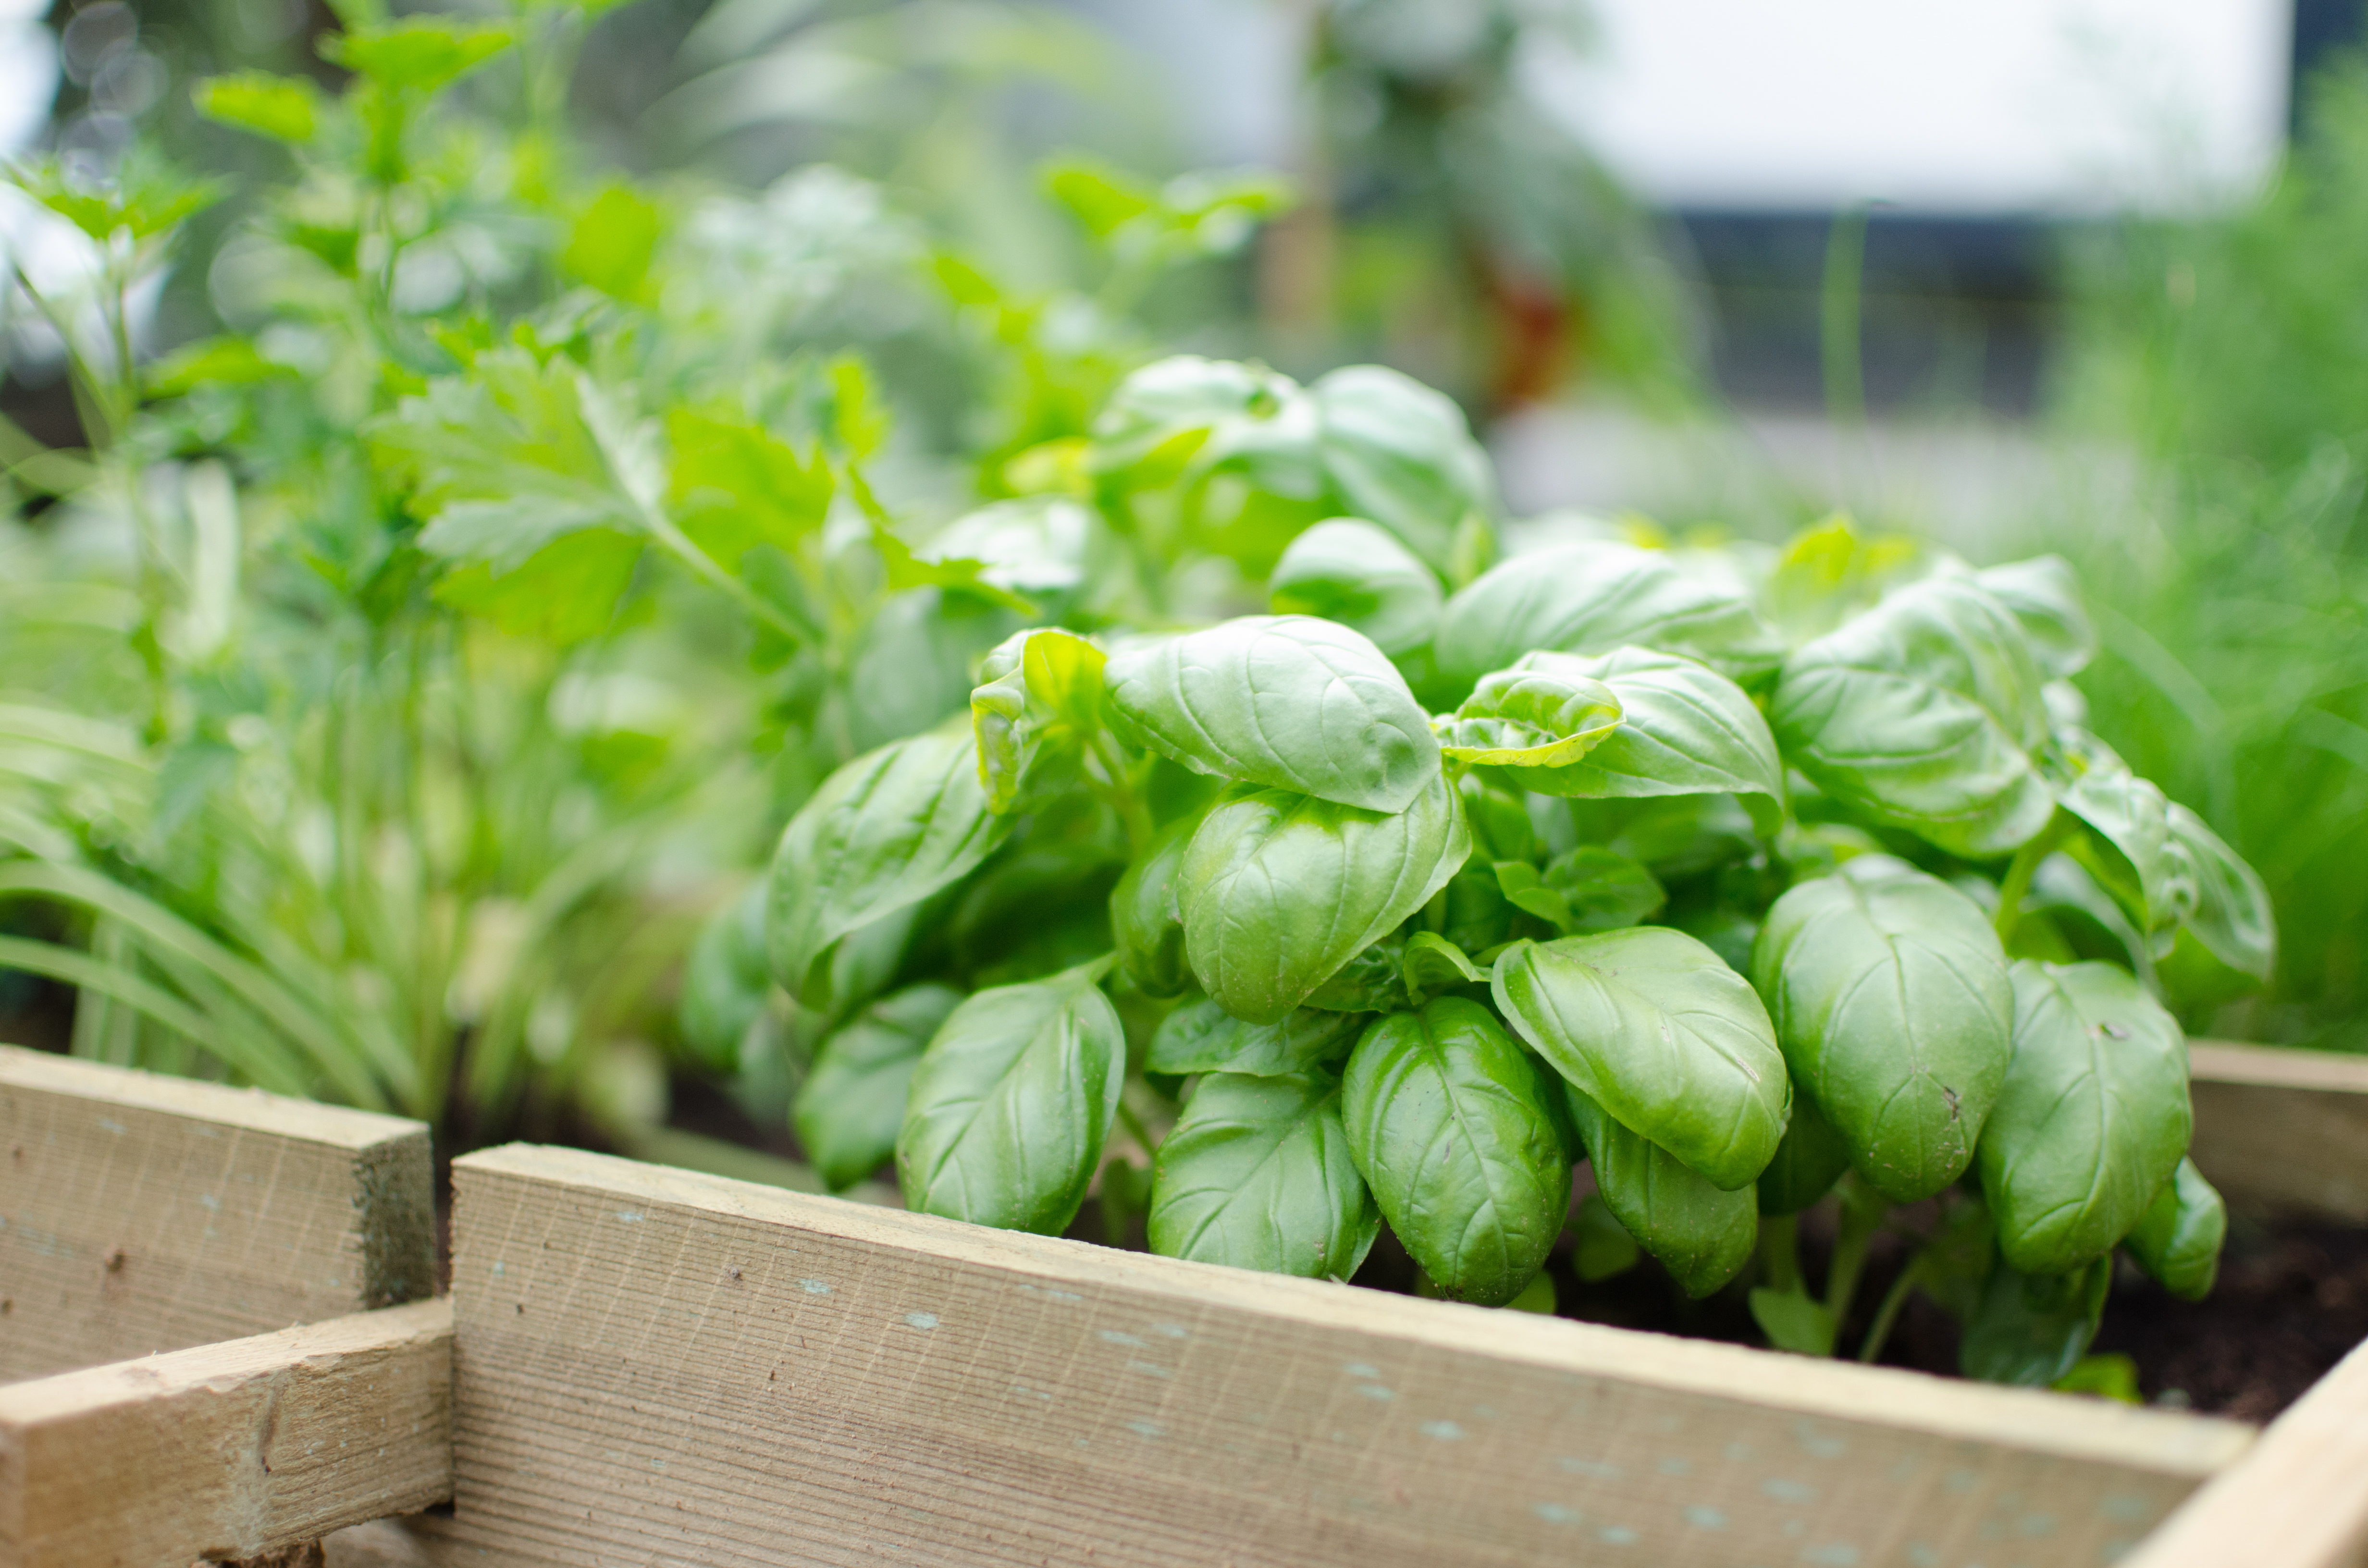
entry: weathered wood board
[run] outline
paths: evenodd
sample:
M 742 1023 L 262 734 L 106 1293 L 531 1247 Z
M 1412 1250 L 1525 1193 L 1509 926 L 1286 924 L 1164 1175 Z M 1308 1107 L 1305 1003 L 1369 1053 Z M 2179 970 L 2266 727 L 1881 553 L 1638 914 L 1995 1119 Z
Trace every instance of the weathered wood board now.
M 0 1046 L 0 1383 L 247 1335 L 426 1297 L 435 1290 L 432 1169 L 427 1130 L 421 1123 Z
M 2198 1166 L 2237 1206 L 2258 1212 L 2368 1223 L 2368 1058 L 2199 1040 L 2191 1047 L 2195 1127 L 2192 1153 Z
M 1668 1568 L 1748 1568 L 1759 1564 L 2096 1564 L 2130 1547 L 2253 1437 L 2234 1424 L 1441 1303 L 1016 1235 L 565 1150 L 509 1146 L 455 1163 L 455 1521 L 431 1528 L 455 1562 L 463 1545 L 518 1562 L 737 1564 L 810 1562 L 1202 1564 L 1655 1563 Z
M 242 1559 L 309 1541 L 343 1527 L 440 1502 L 450 1495 L 450 1304 L 441 1299 L 0 1387 L 0 1563 L 12 1568 L 188 1568 L 193 1557 Z

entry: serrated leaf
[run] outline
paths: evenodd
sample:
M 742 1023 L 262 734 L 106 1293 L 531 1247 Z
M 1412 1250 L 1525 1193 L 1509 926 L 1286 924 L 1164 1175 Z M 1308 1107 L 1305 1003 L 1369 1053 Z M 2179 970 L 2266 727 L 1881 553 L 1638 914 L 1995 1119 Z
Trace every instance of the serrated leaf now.
M 1196 770 L 1378 812 L 1401 812 L 1440 778 L 1440 753 L 1426 717 L 1395 668 L 1371 642 L 1347 627 L 1304 616 L 1239 618 L 1209 630 L 1129 648 L 1112 655 L 1108 667 L 1110 713 L 1126 736 Z
M 432 590 L 437 600 L 490 619 L 506 633 L 564 644 L 598 635 L 612 623 L 619 602 L 630 585 L 642 552 L 640 542 L 604 528 L 564 534 L 503 570 L 483 561 L 447 574 Z
M 1334 518 L 1315 524 L 1291 540 L 1269 578 L 1269 607 L 1274 613 L 1308 615 L 1339 622 L 1367 636 L 1384 654 L 1395 660 L 1428 642 L 1433 635 L 1444 597 L 1436 574 L 1387 530 L 1359 518 Z
M 683 531 L 714 559 L 731 569 L 747 550 L 765 543 L 791 552 L 823 526 L 836 488 L 830 467 L 818 448 L 803 455 L 759 423 L 720 418 L 680 408 L 667 415 L 666 428 L 674 457 L 668 495 Z
M 1520 770 L 1508 783 L 1535 789 L 1544 774 L 1574 765 L 1619 729 L 1623 716 L 1620 699 L 1600 680 L 1552 668 L 1531 667 L 1526 660 L 1521 666 L 1486 675 L 1452 715 L 1434 723 L 1443 756 L 1460 763 L 1505 767 Z
M 1678 1158 L 1619 1123 L 1590 1097 L 1566 1083 L 1561 1085 L 1601 1196 L 1626 1233 L 1666 1267 L 1691 1299 L 1710 1295 L 1731 1279 L 1751 1256 L 1758 1236 L 1758 1209 L 1751 1187 L 1724 1191 Z
M 1345 1077 L 1343 1108 L 1350 1151 L 1395 1235 L 1447 1298 L 1495 1305 L 1510 1301 L 1533 1279 L 1563 1227 L 1568 1210 L 1572 1161 L 1547 1098 L 1555 1087 L 1485 1007 L 1459 998 L 1440 998 L 1414 1012 L 1392 1014 L 1371 1026 L 1350 1058 Z
M 260 71 L 247 71 L 205 78 L 195 85 L 191 93 L 198 111 L 208 118 L 298 146 L 312 141 L 317 132 L 322 97 L 317 85 L 308 78 L 279 75 Z
M 2221 1248 L 2226 1233 L 2227 1216 L 2222 1198 L 2190 1160 L 2182 1157 L 2173 1176 L 2122 1244 L 2146 1272 L 2181 1300 L 2199 1301 L 2208 1296 L 2215 1280 Z
M 893 1157 L 905 1107 L 908 1085 L 929 1041 L 963 996 L 947 984 L 925 983 L 905 988 L 871 1003 L 823 1040 L 794 1102 L 791 1119 L 805 1156 L 833 1192 L 842 1190 L 867 1177 Z
M 1206 992 L 1238 1017 L 1255 1022 L 1278 1022 L 1367 948 L 1418 909 L 1453 876 L 1469 854 L 1470 839 L 1455 796 L 1440 775 L 1402 814 L 1369 812 L 1283 790 L 1234 788 L 1205 816 L 1188 848 L 1178 887 L 1190 966 Z
M 1340 1084 L 1327 1073 L 1253 1076 L 1217 1071 L 1203 1079 L 1156 1153 L 1148 1228 L 1150 1249 L 1164 1256 L 1305 1277 L 1346 1278 L 1354 1274 L 1378 1233 L 1380 1212 L 1351 1159 L 1342 1119 Z
M 1370 1016 L 1301 1007 L 1275 1024 L 1251 1024 L 1232 1016 L 1212 998 L 1201 995 L 1179 1006 L 1163 1019 L 1152 1038 L 1147 1062 L 1149 1072 L 1179 1076 L 1212 1072 L 1260 1076 L 1307 1073 L 1325 1067 L 1336 1070 L 1353 1047 Z
M 507 23 L 472 23 L 443 16 L 413 16 L 398 21 L 349 25 L 343 33 L 323 34 L 316 46 L 323 58 L 387 87 L 426 94 L 436 93 L 513 45 L 518 38 L 517 27 Z
M 1765 1009 L 1746 982 L 1698 940 L 1666 928 L 1643 927 L 1542 943 L 1517 943 L 1497 958 L 1491 989 L 1498 1009 L 1560 1074 L 1622 1124 L 1677 1156 L 1725 1190 L 1748 1186 L 1772 1158 L 1789 1117 L 1792 1087 Z

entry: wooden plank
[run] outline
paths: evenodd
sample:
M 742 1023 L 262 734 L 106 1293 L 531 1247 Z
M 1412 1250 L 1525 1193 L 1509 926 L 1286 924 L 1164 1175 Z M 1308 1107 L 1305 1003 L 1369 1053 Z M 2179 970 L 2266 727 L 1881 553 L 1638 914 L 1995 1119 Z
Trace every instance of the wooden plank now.
M 192 1558 L 243 1559 L 316 1540 L 333 1529 L 439 1502 L 450 1495 L 450 1303 L 444 1298 L 0 1387 L 0 1563 L 14 1568 L 187 1568 Z
M 2273 1422 L 2250 1451 L 2199 1491 L 2127 1562 L 2127 1568 L 2229 1568 L 2237 1564 L 2260 1564 L 2267 1568 L 2360 1568 L 2368 1562 L 2368 1346 L 2362 1346 Z
M 455 1519 L 429 1528 L 450 1562 L 484 1550 L 518 1562 L 1283 1564 L 1652 1563 L 1679 1568 L 1899 1563 L 2094 1564 L 2131 1546 L 2252 1438 L 2237 1424 L 1431 1301 L 1019 1235 L 576 1152 L 512 1145 L 455 1162 Z
M 2196 1040 L 2191 1047 L 2195 1125 L 2192 1157 L 2235 1206 L 2258 1213 L 2356 1222 L 2368 1221 L 2368 1057 Z
M 419 1122 L 0 1047 L 0 1382 L 240 1337 L 425 1297 L 435 1290 L 432 1167 L 427 1130 Z

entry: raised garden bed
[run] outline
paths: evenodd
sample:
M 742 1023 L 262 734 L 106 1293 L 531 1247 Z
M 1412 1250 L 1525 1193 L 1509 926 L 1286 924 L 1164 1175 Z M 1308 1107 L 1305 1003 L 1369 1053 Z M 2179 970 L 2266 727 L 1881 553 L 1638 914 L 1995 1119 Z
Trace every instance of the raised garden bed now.
M 2312 1568 L 2359 1562 L 2368 1527 L 2368 1361 L 2355 1355 L 2271 1426 L 1964 1382 L 1269 1276 L 996 1231 L 569 1150 L 511 1145 L 456 1161 L 450 1301 L 375 1310 L 354 1284 L 428 1199 L 424 1132 L 398 1122 L 11 1051 L 0 1052 L 0 1278 L 15 1282 L 0 1335 L 11 1369 L 53 1369 L 80 1333 L 96 1360 L 144 1332 L 165 1355 L 0 1388 L 0 1564 L 187 1562 L 298 1548 L 330 1528 L 452 1497 L 451 1509 L 332 1537 L 326 1560 L 346 1564 L 849 1562 L 1823 1564 L 2257 1564 Z M 2368 1063 L 2247 1048 L 2197 1047 L 2195 1158 L 2243 1213 L 2368 1221 Z M 237 1301 L 245 1312 L 348 1316 L 227 1344 L 188 1345 Z

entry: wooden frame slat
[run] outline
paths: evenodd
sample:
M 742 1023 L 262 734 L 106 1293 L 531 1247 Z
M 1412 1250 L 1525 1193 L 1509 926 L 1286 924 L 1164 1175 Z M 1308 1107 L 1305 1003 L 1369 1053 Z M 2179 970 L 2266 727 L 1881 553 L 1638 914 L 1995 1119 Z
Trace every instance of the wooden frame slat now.
M 1980 1560 L 2007 1540 L 2019 1562 L 2090 1565 L 2128 1548 L 2253 1438 L 2244 1426 L 1237 1271 L 989 1230 L 567 1150 L 509 1146 L 455 1162 L 455 1517 L 426 1533 L 518 1562 L 1343 1563 L 1652 1562 L 1672 1568 L 1747 1568 L 1780 1558 L 1811 1564 Z
M 0 1382 L 235 1338 L 426 1297 L 435 1290 L 433 1181 L 428 1133 L 423 1123 L 0 1046 Z
M 0 1562 L 11 1568 L 188 1568 L 193 1558 L 237 1560 L 311 1542 L 339 1528 L 420 1508 L 450 1496 L 451 1304 L 442 1299 L 0 1387 Z
M 2197 1165 L 2237 1207 L 2263 1213 L 2356 1223 L 2368 1222 L 2368 1057 L 2199 1040 L 2191 1046 L 2195 1126 L 2192 1154 Z

